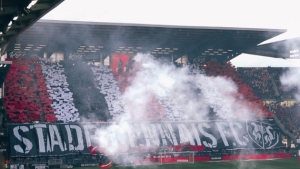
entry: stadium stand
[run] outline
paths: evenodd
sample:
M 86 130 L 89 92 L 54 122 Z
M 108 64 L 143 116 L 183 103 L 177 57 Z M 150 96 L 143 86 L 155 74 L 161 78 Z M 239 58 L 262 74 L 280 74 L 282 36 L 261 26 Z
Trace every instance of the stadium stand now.
M 66 60 L 61 63 L 64 67 L 65 73 L 67 77 L 67 83 L 68 81 L 70 91 L 73 93 L 74 102 L 78 109 L 80 116 L 87 119 L 98 121 L 105 121 L 111 118 L 110 117 L 108 111 L 107 102 L 105 102 L 104 96 L 97 90 L 96 86 L 97 86 L 95 82 L 93 77 L 93 73 L 89 65 L 81 60 Z
M 269 74 L 268 68 L 262 67 L 258 68 L 238 68 L 237 70 L 238 72 L 241 76 L 244 82 L 250 86 L 253 90 L 254 94 L 258 96 L 262 99 L 267 99 L 276 98 L 274 88 L 273 90 L 272 75 Z
M 132 114 L 134 118 L 147 120 L 152 121 L 154 120 L 159 121 L 169 119 L 167 120 L 173 121 L 178 120 L 182 120 L 180 113 L 177 109 L 178 109 L 178 106 L 175 106 L 170 97 L 166 96 L 167 97 L 163 97 L 157 96 L 150 92 L 158 92 L 156 91 L 149 91 L 148 96 L 149 94 L 149 99 L 146 105 L 145 111 L 142 115 L 136 112 L 135 113 L 135 108 L 131 106 L 131 104 L 125 101 L 127 106 Z M 120 89 L 121 93 L 123 93 L 130 84 L 132 79 L 133 79 L 138 68 L 135 67 L 134 69 L 125 69 L 127 70 L 121 73 L 113 73 L 114 76 Z M 132 65 L 131 63 L 132 67 L 134 67 L 133 63 Z
M 266 105 L 270 111 L 274 112 L 274 113 L 276 116 L 289 132 L 294 134 L 298 138 L 300 135 L 300 119 L 299 121 L 300 113 L 300 105 L 295 104 L 289 107 L 284 104 L 282 105 L 274 103 L 271 103 Z
M 47 86 L 42 86 L 45 81 L 42 74 L 36 74 L 37 78 L 36 83 L 38 87 L 38 96 L 35 100 L 37 103 L 39 98 L 44 101 L 43 105 L 48 104 L 40 113 L 34 113 L 33 117 L 45 114 L 45 121 L 55 121 L 57 120 L 65 122 L 74 122 L 80 120 L 79 113 L 85 114 L 84 117 L 88 117 L 87 114 L 91 114 L 92 111 L 98 111 L 98 120 L 103 119 L 110 119 L 109 115 L 113 119 L 117 119 L 119 115 L 129 110 L 127 109 L 124 102 L 121 98 L 121 94 L 120 87 L 123 92 L 129 83 L 128 79 L 134 74 L 123 71 L 122 75 L 115 74 L 115 76 L 107 66 L 89 66 L 81 61 L 64 61 L 63 66 L 59 62 L 53 63 L 43 60 L 41 61 L 42 67 L 38 68 L 39 64 L 35 64 L 37 68 L 33 70 L 40 71 L 42 68 L 46 79 Z M 191 66 L 191 70 L 202 74 L 205 73 L 210 76 L 223 76 L 231 78 L 239 87 L 239 92 L 242 93 L 246 100 L 249 100 L 264 112 L 265 110 L 260 99 L 251 93 L 252 89 L 248 86 L 244 84 L 238 72 L 242 72 L 242 77 L 248 77 L 248 79 L 252 79 L 256 76 L 250 76 L 261 70 L 253 70 L 249 68 L 240 69 L 240 71 L 236 72 L 235 68 L 229 63 L 222 65 L 216 62 L 206 62 L 202 69 L 196 69 L 195 66 Z M 146 116 L 148 120 L 158 119 L 163 120 L 167 119 L 171 121 L 182 120 L 183 116 L 179 106 L 174 104 L 171 98 L 167 97 L 161 98 L 152 97 L 150 106 L 146 109 L 150 113 Z M 94 86 L 93 81 L 97 81 L 100 92 L 104 95 L 105 101 L 101 101 L 100 95 L 93 95 L 97 89 Z M 105 110 L 101 109 L 99 105 L 105 106 L 105 102 L 107 104 L 110 115 L 105 114 Z M 260 118 L 272 117 L 271 113 L 264 113 Z M 6 100 L 7 109 L 10 115 L 12 107 Z M 266 91 L 262 88 L 254 86 L 254 91 Z M 24 83 L 28 86 L 30 79 L 26 81 L 18 80 L 20 84 Z M 93 75 L 85 74 L 89 69 L 92 69 Z M 49 102 L 45 102 L 50 96 L 54 100 Z M 64 73 L 64 66 L 67 71 L 67 79 Z M 33 118 L 30 120 L 42 120 L 38 117 L 37 118 Z M 73 92 L 77 93 L 77 97 L 72 95 Z M 8 76 L 8 79 L 12 77 L 14 73 Z M 266 82 L 270 85 L 270 80 L 267 79 Z M 267 72 L 264 68 L 262 72 L 267 73 Z M 93 78 L 92 82 L 87 78 Z M 215 105 L 211 108 L 215 111 Z M 263 92 L 259 94 L 264 94 L 269 92 Z M 76 104 L 72 103 L 74 98 Z M 53 106 L 48 106 L 50 102 Z M 79 106 L 77 110 L 75 104 Z M 70 86 L 71 91 L 67 88 Z M 31 78 L 32 84 L 34 80 Z M 55 117 L 52 115 L 54 111 Z M 262 85 L 266 88 L 268 86 Z M 19 64 L 15 62 L 17 66 Z M 30 64 L 28 66 L 30 69 Z M 38 63 L 39 61 L 35 60 Z
M 253 94 L 253 91 L 251 87 L 244 83 L 244 82 L 239 73 L 233 65 L 229 62 L 224 63 L 222 64 L 218 62 L 212 61 L 208 61 L 200 65 L 201 69 L 205 71 L 207 76 L 221 76 L 230 78 L 237 85 L 238 89 L 238 92 L 244 97 L 241 99 L 237 98 L 239 106 L 244 106 L 251 107 L 253 114 L 256 118 L 271 118 L 273 117 L 273 113 L 268 111 L 259 97 Z M 236 116 L 240 116 L 238 112 L 239 110 L 238 108 L 235 113 Z
M 98 83 L 98 88 L 100 91 L 104 96 L 110 115 L 112 118 L 112 120 L 117 120 L 119 117 L 119 115 L 124 113 L 129 110 L 126 107 L 124 102 L 121 97 L 121 93 L 118 85 L 116 80 L 115 80 L 112 72 L 110 68 L 106 66 L 102 65 L 97 66 L 91 65 L 91 70 L 92 68 L 94 80 Z
M 18 112 L 21 116 L 14 115 L 14 106 L 7 100 L 12 99 L 10 93 L 16 88 L 7 88 L 5 101 L 6 109 L 11 119 L 16 122 L 21 122 L 19 116 L 25 122 L 34 120 L 43 121 L 43 117 L 46 122 L 54 121 L 71 122 L 79 121 L 81 117 L 89 117 L 95 113 L 98 120 L 118 119 L 118 116 L 128 110 L 125 104 L 126 101 L 122 101 L 121 94 L 129 84 L 128 80 L 135 74 L 126 70 L 120 74 L 113 73 L 110 68 L 102 65 L 89 65 L 80 60 L 73 60 L 63 61 L 62 63 L 45 60 L 40 61 L 36 58 L 32 58 L 20 57 L 19 59 L 15 59 L 14 64 L 7 79 L 15 79 L 21 87 L 20 91 L 25 85 L 31 93 L 35 85 L 37 89 L 33 92 L 37 96 L 33 98 L 35 105 L 29 119 L 26 119 L 22 112 Z M 250 105 L 253 105 L 264 113 L 255 116 L 262 118 L 271 118 L 272 114 L 264 107 L 261 100 L 251 92 L 254 91 L 258 95 L 269 96 L 273 98 L 272 91 L 266 89 L 272 86 L 270 78 L 279 74 L 275 72 L 269 75 L 267 68 L 243 68 L 236 70 L 236 68 L 229 63 L 221 64 L 217 62 L 204 62 L 200 68 L 192 64 L 189 65 L 192 74 L 198 73 L 203 74 L 205 73 L 209 76 L 222 76 L 230 78 L 235 82 L 244 99 L 250 101 Z M 175 121 L 185 119 L 179 106 L 174 104 L 170 97 L 157 98 L 153 96 L 150 105 L 147 109 L 147 120 L 166 120 Z M 32 71 L 35 76 L 29 75 L 27 79 L 21 78 L 15 78 L 19 72 L 19 70 L 23 71 L 25 66 L 28 74 Z M 19 68 L 19 60 L 25 61 L 25 64 Z M 252 89 L 243 81 L 253 84 Z M 262 76 L 267 77 L 258 81 L 256 78 Z M 215 113 L 217 105 L 211 107 Z M 256 83 L 251 82 L 253 78 Z M 9 84 L 13 82 L 10 80 Z
M 122 98 L 121 95 L 130 84 L 130 80 L 134 75 L 135 71 L 127 66 L 125 71 L 112 72 L 110 68 L 102 65 L 98 66 L 92 66 L 93 71 L 95 79 L 98 83 L 99 88 L 100 92 L 104 94 L 107 103 L 109 108 L 110 113 L 113 119 L 118 119 L 120 114 L 127 112 L 128 113 L 130 112 L 133 119 L 137 119 L 150 120 L 165 120 L 166 118 L 164 107 L 161 103 L 166 102 L 166 99 L 159 100 L 154 95 L 150 98 L 149 103 L 145 109 L 146 113 L 142 114 L 137 113 L 134 108 L 130 108 L 130 103 Z M 173 117 L 169 116 L 168 120 L 175 120 Z M 132 67 L 133 62 L 129 61 L 130 63 L 130 67 Z
M 8 76 L 5 101 L 6 109 L 9 115 L 14 114 L 13 118 L 8 118 L 14 122 L 21 123 L 35 121 L 60 122 L 64 123 L 82 121 L 87 117 L 91 121 L 98 121 L 103 119 L 107 121 L 119 120 L 122 114 L 130 112 L 133 116 L 135 112 L 130 108 L 130 104 L 123 99 L 122 94 L 130 84 L 130 79 L 135 76 L 134 72 L 125 71 L 120 74 L 114 74 L 109 66 L 89 64 L 81 60 L 69 60 L 54 62 L 44 59 L 20 57 L 14 60 L 12 68 Z M 195 75 L 204 74 L 214 77 L 221 76 L 232 80 L 238 88 L 238 92 L 242 95 L 242 99 L 237 98 L 236 105 L 247 106 L 251 106 L 254 118 L 272 118 L 274 113 L 280 120 L 291 132 L 299 134 L 298 106 L 287 107 L 274 104 L 267 105 L 268 110 L 263 104 L 260 98 L 254 94 L 270 97 L 269 92 L 264 91 L 264 84 L 260 87 L 247 85 L 244 78 L 252 79 L 256 79 L 256 76 L 246 76 L 252 73 L 243 71 L 241 74 L 230 62 L 222 63 L 212 61 L 203 63 L 199 66 L 189 63 L 190 73 Z M 179 121 L 185 119 L 183 112 L 179 106 L 174 103 L 171 97 L 159 97 L 152 95 L 149 104 L 147 108 L 146 120 L 152 120 Z M 220 157 L 224 160 L 238 159 L 239 155 L 245 157 L 248 155 L 257 158 L 267 155 L 278 154 L 290 157 L 290 155 L 281 147 L 269 150 L 230 150 L 222 149 L 214 151 L 199 151 L 195 152 L 194 157 L 196 161 L 205 157 L 205 161 L 209 161 L 211 157 Z M 51 161 L 60 160 L 63 164 L 68 163 L 78 165 L 85 163 L 96 163 L 100 161 L 93 156 L 78 153 L 71 157 L 71 156 L 36 158 L 11 158 L 10 164 L 16 164 L 43 163 Z M 226 112 L 217 110 L 224 102 L 218 98 L 216 103 L 210 106 L 209 120 L 230 119 L 235 116 L 240 116 L 239 111 L 230 109 Z M 24 118 L 19 110 L 21 108 L 13 104 L 18 97 L 23 97 L 27 96 L 26 90 L 24 96 L 20 93 L 15 94 L 14 90 L 20 90 L 25 87 L 28 92 L 34 93 L 29 98 L 33 103 L 35 109 L 30 110 L 25 107 L 21 109 L 28 110 L 25 114 L 28 119 Z M 201 92 L 211 92 L 209 88 L 211 84 L 207 83 L 203 87 Z M 38 112 L 38 118 L 32 118 L 32 112 Z M 273 83 L 271 80 L 265 80 L 264 83 Z M 260 69 L 256 70 L 251 69 L 250 72 L 262 71 Z M 270 74 L 268 78 L 271 79 L 274 74 Z M 16 111 L 14 107 L 19 108 Z M 18 116 L 23 118 L 14 118 Z
M 143 119 L 145 119 L 151 121 L 155 120 L 156 121 L 166 120 L 171 121 L 177 121 L 182 120 L 186 117 L 182 114 L 182 111 L 179 105 L 176 105 L 170 96 L 158 96 L 150 93 L 152 92 L 156 93 L 159 91 L 149 91 L 149 95 L 150 95 L 147 106 L 145 109 L 146 111 L 143 115 Z M 113 73 L 113 77 L 114 76 L 120 89 L 121 93 L 123 93 L 127 87 L 131 85 L 131 80 L 135 77 L 135 73 L 140 69 L 140 66 L 138 62 L 135 62 L 131 57 L 126 64 L 126 66 L 124 70 L 120 71 L 121 68 L 118 68 L 118 71 L 114 72 Z M 139 116 L 139 114 L 135 113 L 135 108 L 132 107 L 130 112 L 134 114 L 135 118 Z
M 295 93 L 299 90 L 298 89 L 297 87 L 292 88 L 288 88 L 282 85 L 281 86 L 280 78 L 287 70 L 287 68 L 270 67 L 268 69 L 270 73 L 273 77 L 276 85 L 278 89 L 280 95 L 282 99 L 295 99 L 294 94 Z
M 277 91 L 281 93 L 279 94 L 286 94 L 281 91 L 280 90 L 281 83 L 280 82 L 280 76 L 282 75 L 283 69 L 283 68 L 268 67 L 268 71 L 271 76 L 274 80 L 276 86 L 279 91 Z
M 6 158 L 11 169 L 34 168 L 38 169 L 55 168 L 91 167 L 99 165 L 104 152 L 100 152 L 95 156 L 86 151 L 87 146 L 97 139 L 109 142 L 105 147 L 110 150 L 115 148 L 121 142 L 123 148 L 130 151 L 120 158 L 125 160 L 133 152 L 137 152 L 138 157 L 151 158 L 160 164 L 169 162 L 166 152 L 170 151 L 174 158 L 169 159 L 181 163 L 186 161 L 179 158 L 184 152 L 177 154 L 181 151 L 189 151 L 188 162 L 223 160 L 259 160 L 283 158 L 290 158 L 291 154 L 286 152 L 282 144 L 282 137 L 292 137 L 281 131 L 283 127 L 277 121 L 277 117 L 289 131 L 300 136 L 299 105 L 288 106 L 277 104 L 270 104 L 265 107 L 262 100 L 280 97 L 294 99 L 292 94 L 299 89 L 287 89 L 280 85 L 280 75 L 286 70 L 266 68 L 236 68 L 229 62 L 225 62 L 254 47 L 263 40 L 285 32 L 281 30 L 268 30 L 228 28 L 203 28 L 159 26 L 152 25 L 114 24 L 63 22 L 43 21 L 33 24 L 35 13 L 39 15 L 53 8 L 47 3 L 38 1 L 31 9 L 17 5 L 4 10 L 9 13 L 11 8 L 24 9 L 25 14 L 18 10 L 12 13 L 23 14 L 16 20 L 12 15 L 8 16 L 8 29 L 3 32 L 4 39 L 1 52 L 13 62 L 11 69 L 5 80 L 3 107 L 0 111 L 0 127 L 6 127 L 6 142 L 0 132 L 0 159 L 3 147 L 7 148 Z M 191 109 L 183 110 L 181 106 L 185 103 L 175 103 L 174 96 L 180 97 L 180 93 L 175 90 L 174 95 L 162 97 L 155 95 L 157 91 L 149 90 L 148 101 L 145 105 L 137 105 L 145 109 L 145 114 L 139 115 L 138 107 L 123 97 L 135 75 L 133 55 L 149 50 L 155 59 L 161 58 L 170 64 L 175 61 L 176 67 L 181 68 L 187 65 L 191 74 L 209 79 L 216 79 L 221 76 L 235 84 L 239 93 L 229 94 L 221 98 L 217 93 L 224 89 L 221 83 L 221 90 L 215 90 L 217 83 L 209 83 L 205 80 L 190 93 L 197 98 L 207 96 L 205 101 L 209 100 L 208 119 L 188 119 L 184 113 Z M 121 120 L 123 114 L 130 114 L 134 123 L 144 120 L 153 121 L 146 125 L 129 124 L 132 131 L 125 135 L 115 133 L 109 128 Z M 35 29 L 29 29 L 20 34 L 16 34 L 20 20 L 22 28 L 27 17 L 31 18 L 28 24 Z M 250 108 L 253 119 L 235 118 L 244 116 L 243 107 Z M 45 57 L 62 60 L 53 62 L 47 59 L 42 59 L 33 55 Z M 230 97 L 235 97 L 233 106 L 225 101 Z M 128 165 L 135 165 L 139 164 L 130 159 Z M 111 66 L 89 64 L 91 60 L 97 63 Z M 199 98 L 196 105 L 203 106 Z M 79 38 L 77 32 L 85 32 Z M 200 145 L 202 149 L 190 149 Z M 197 121 L 193 124 L 185 119 Z M 194 59 L 193 64 L 189 64 L 190 59 Z M 122 132 L 125 127 L 116 129 Z M 42 123 L 35 125 L 35 120 Z M 100 132 L 104 136 L 97 137 Z M 75 122 L 89 122 L 87 124 Z M 190 98 L 183 97 L 186 101 Z M 271 100 L 263 100 L 267 103 Z M 68 59 L 66 54 L 70 54 Z M 130 148 L 126 148 L 130 143 Z
M 30 58 L 28 57 L 22 56 L 16 59 L 7 59 L 13 61 L 13 63 L 5 81 L 6 85 L 5 91 L 4 104 L 10 122 L 22 123 L 26 122 L 35 121 L 43 121 L 52 122 L 56 121 L 53 108 L 51 106 L 52 101 L 49 97 L 45 83 L 45 79 L 42 73 L 42 70 L 38 56 Z
M 159 97 L 157 98 L 158 102 L 159 103 L 163 106 L 165 111 L 166 116 L 166 120 L 167 119 L 171 121 L 179 121 L 185 119 L 184 114 L 183 116 L 182 110 L 180 106 L 175 104 L 172 98 L 168 96 L 163 96 L 165 97 Z
M 200 68 L 193 64 L 188 64 L 191 74 L 205 74 L 205 73 L 209 76 L 222 76 L 230 78 L 238 85 L 239 91 L 243 96 L 246 100 L 251 102 L 250 104 L 245 102 L 238 103 L 244 106 L 246 106 L 242 104 L 248 104 L 248 106 L 253 106 L 257 108 L 258 112 L 254 113 L 256 117 L 263 118 L 272 118 L 273 114 L 267 110 L 260 98 L 253 94 L 252 88 L 245 84 L 243 80 L 240 76 L 235 67 L 230 64 L 232 63 L 226 63 L 222 65 L 217 62 L 206 62 L 204 67 Z M 168 97 L 162 98 L 153 98 L 151 104 L 148 104 L 153 108 L 158 108 L 155 110 L 147 109 L 150 115 L 147 119 L 151 120 L 151 113 L 155 117 L 159 119 L 163 119 L 163 115 L 165 112 L 165 118 L 171 121 L 182 120 L 184 116 L 181 111 L 180 106 L 176 105 L 172 101 L 172 99 Z M 110 84 L 115 84 L 116 89 L 109 90 L 113 93 L 121 93 L 125 90 L 129 83 L 128 81 L 134 74 L 125 71 L 120 74 L 116 73 L 112 73 L 108 66 L 106 69 L 106 73 L 111 72 L 110 79 Z M 224 118 L 221 112 L 218 116 L 211 116 L 212 119 L 224 119 L 231 118 L 235 116 L 235 115 L 229 113 L 228 112 Z M 100 76 L 97 80 L 101 79 L 100 74 L 104 71 L 103 67 L 101 71 L 101 66 L 92 68 L 95 76 Z M 210 106 L 214 112 L 218 112 L 217 111 L 218 104 Z M 108 96 L 106 101 L 111 102 L 113 97 Z M 107 83 L 105 77 L 102 82 Z M 101 91 L 105 94 L 109 95 L 106 91 Z M 119 113 L 110 113 L 114 116 Z M 150 112 L 161 112 L 159 113 L 152 113 Z M 100 89 L 101 87 L 101 81 L 100 83 Z M 250 79 L 253 77 L 249 77 Z M 270 81 L 267 82 L 271 83 Z M 119 87 L 118 89 L 117 84 Z M 163 108 L 162 110 L 161 105 Z
M 66 79 L 63 66 L 58 62 L 51 62 L 50 60 L 42 59 L 41 58 L 42 71 L 45 77 L 47 86 L 47 90 L 50 94 L 50 98 L 51 97 L 53 101 L 52 106 L 53 107 L 55 111 L 54 112 L 56 117 L 58 121 L 67 122 L 75 122 L 80 120 L 78 109 L 76 109 L 74 104 L 73 101 L 73 94 L 69 89 L 68 87 L 69 85 Z

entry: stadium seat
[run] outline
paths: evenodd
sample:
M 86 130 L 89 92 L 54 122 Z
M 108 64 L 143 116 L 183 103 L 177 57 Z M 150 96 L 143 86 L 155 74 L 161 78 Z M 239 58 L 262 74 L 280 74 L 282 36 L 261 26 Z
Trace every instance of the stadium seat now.
M 75 107 L 73 101 L 72 92 L 69 91 L 67 82 L 66 77 L 64 74 L 64 70 L 62 66 L 59 62 L 52 62 L 46 59 L 41 59 L 41 66 L 42 72 L 45 77 L 45 81 L 46 85 L 42 87 L 42 91 L 46 91 L 41 95 L 42 101 L 46 105 L 44 108 L 45 116 L 45 120 L 49 122 L 53 122 L 57 117 L 57 120 L 65 122 L 75 122 L 81 120 L 78 116 L 78 111 Z M 50 97 L 53 101 L 46 100 Z M 54 115 L 51 112 L 53 107 Z
M 13 63 L 10 70 L 8 74 L 8 78 L 5 79 L 6 86 L 5 91 L 6 96 L 4 100 L 4 104 L 6 108 L 6 111 L 9 116 L 10 121 L 18 123 L 21 122 L 42 121 L 41 114 L 47 113 L 48 114 L 53 114 L 53 110 L 50 105 L 52 101 L 48 96 L 50 95 L 46 89 L 45 79 L 42 73 L 42 69 L 38 57 L 28 57 L 22 56 L 16 59 L 8 59 L 14 62 Z M 43 111 L 47 109 L 47 111 Z

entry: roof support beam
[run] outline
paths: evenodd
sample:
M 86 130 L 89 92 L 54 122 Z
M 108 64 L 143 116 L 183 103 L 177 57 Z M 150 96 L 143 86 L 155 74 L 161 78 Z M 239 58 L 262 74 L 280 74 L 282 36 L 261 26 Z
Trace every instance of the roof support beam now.
M 19 21 L 13 21 L 13 24 L 12 24 L 10 29 L 18 29 L 26 27 L 27 25 Z
M 26 7 L 29 3 L 32 0 L 20 0 L 20 2 L 18 1 L 14 1 L 11 3 L 7 3 L 10 4 L 17 4 L 15 5 L 9 5 L 5 6 L 5 2 L 3 8 L 4 10 L 0 11 L 0 14 L 1 18 L 6 18 L 6 22 L 3 23 L 1 27 L 1 29 L 5 34 L 5 36 L 7 36 L 5 44 L 1 43 L 1 53 L 5 52 L 6 48 L 3 48 L 3 45 L 6 45 L 9 43 L 16 37 L 24 31 L 40 18 L 52 9 L 59 5 L 64 0 L 47 0 L 42 2 L 41 0 L 40 0 L 34 5 L 29 9 Z M 18 15 L 19 17 L 18 18 L 15 22 L 17 24 L 13 24 L 9 27 L 5 25 L 10 21 L 14 22 L 13 19 L 13 17 Z M 9 1 L 13 1 L 11 0 L 6 0 Z
M 13 35 L 18 33 L 19 31 L 11 29 L 8 29 L 5 34 L 6 35 Z
M 51 4 L 49 3 L 43 3 L 41 4 L 36 4 L 30 8 L 30 10 L 35 11 L 47 9 L 51 8 Z
M 19 16 L 18 21 L 25 21 L 30 20 L 37 17 L 37 15 L 35 14 L 27 14 L 29 15 L 21 16 L 20 17 Z

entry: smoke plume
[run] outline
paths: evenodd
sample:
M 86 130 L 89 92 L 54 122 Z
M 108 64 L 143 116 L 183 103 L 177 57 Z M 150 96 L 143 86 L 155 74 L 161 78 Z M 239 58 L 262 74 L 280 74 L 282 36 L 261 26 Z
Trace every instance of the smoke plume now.
M 210 115 L 211 111 L 215 112 L 218 119 L 230 120 L 237 119 L 234 112 L 238 104 L 237 98 L 242 98 L 237 91 L 237 87 L 233 81 L 224 77 L 209 77 L 202 74 L 195 75 L 191 73 L 187 66 L 182 68 L 178 68 L 173 65 L 156 59 L 149 54 L 143 54 L 139 53 L 134 57 L 135 65 L 135 75 L 131 77 L 130 84 L 121 96 L 130 110 L 120 115 L 119 120 L 103 129 L 98 129 L 96 133 L 96 140 L 105 153 L 110 154 L 115 154 L 128 151 L 127 145 L 140 139 L 139 135 L 136 130 L 141 130 L 143 129 L 133 128 L 128 122 L 137 122 L 146 125 L 150 124 L 148 117 L 148 109 L 145 107 L 151 106 L 152 99 L 165 100 L 160 102 L 162 104 L 167 104 L 171 102 L 177 108 L 175 112 L 169 111 L 165 111 L 166 115 L 165 121 L 200 120 L 208 120 Z M 243 121 L 251 112 L 247 106 L 240 109 L 245 115 Z M 129 132 L 136 133 L 132 137 L 124 134 Z M 114 144 L 110 140 L 115 140 Z
M 300 78 L 299 80 L 300 74 L 300 69 L 298 68 L 289 68 L 288 70 L 284 72 L 280 78 L 280 83 L 281 81 L 282 86 L 286 91 L 295 90 L 294 95 L 297 101 L 299 102 L 300 100 L 300 94 L 299 90 L 300 86 Z

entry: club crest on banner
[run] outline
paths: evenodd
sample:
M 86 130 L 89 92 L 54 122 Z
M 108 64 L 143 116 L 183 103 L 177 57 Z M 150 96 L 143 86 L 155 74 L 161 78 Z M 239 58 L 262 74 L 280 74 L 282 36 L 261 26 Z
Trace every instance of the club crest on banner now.
M 279 133 L 273 128 L 271 124 L 263 122 L 255 121 L 247 121 L 247 131 L 251 140 L 258 146 L 263 149 L 269 149 L 274 147 L 279 141 Z

